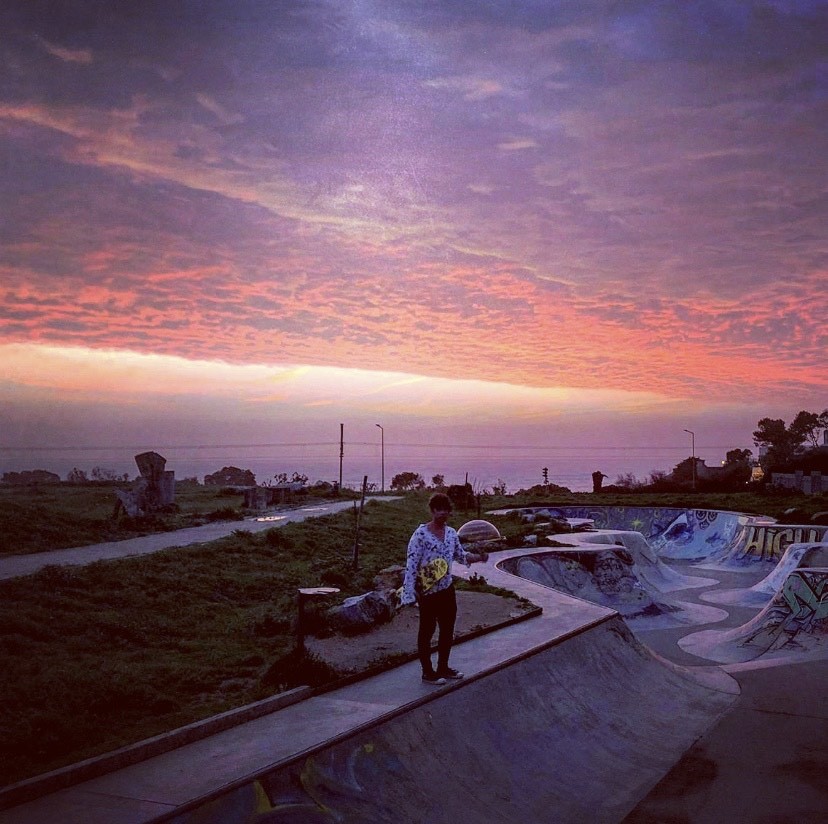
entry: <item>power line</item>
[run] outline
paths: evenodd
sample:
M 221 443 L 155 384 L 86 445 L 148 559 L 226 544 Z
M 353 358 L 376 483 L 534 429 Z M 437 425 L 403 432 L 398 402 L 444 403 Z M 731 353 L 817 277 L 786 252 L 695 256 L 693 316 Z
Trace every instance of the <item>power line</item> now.
M 522 450 L 541 451 L 576 450 L 580 452 L 635 451 L 685 451 L 687 446 L 639 445 L 611 446 L 539 444 L 490 444 L 422 443 L 392 442 L 388 446 L 399 448 L 505 451 Z M 240 449 L 260 449 L 302 447 L 338 447 L 339 441 L 246 443 L 227 444 L 155 444 L 154 449 L 183 450 Z M 0 451 L 13 452 L 72 452 L 130 450 L 145 449 L 147 444 L 142 445 L 52 446 L 18 446 L 0 445 Z M 697 444 L 697 449 L 723 449 L 728 450 L 734 448 L 732 444 L 722 445 Z M 345 441 L 345 446 L 365 446 L 378 447 L 374 441 Z

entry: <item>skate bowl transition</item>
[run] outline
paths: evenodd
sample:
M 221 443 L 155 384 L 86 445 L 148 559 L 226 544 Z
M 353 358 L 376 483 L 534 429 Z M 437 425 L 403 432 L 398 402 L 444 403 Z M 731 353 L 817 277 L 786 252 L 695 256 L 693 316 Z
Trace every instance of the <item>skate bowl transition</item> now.
M 805 660 L 828 657 L 828 567 L 801 567 L 789 571 L 779 590 L 755 618 L 744 625 L 728 630 L 703 630 L 681 638 L 678 643 L 683 650 L 703 658 L 725 664 L 748 662 L 762 657 L 765 662 L 782 656 L 786 661 Z
M 516 514 L 530 522 L 544 517 L 564 519 L 588 519 L 598 530 L 631 530 L 642 534 L 656 555 L 662 560 L 684 560 L 694 562 L 701 569 L 716 569 L 737 570 L 762 561 L 772 566 L 780 560 L 787 546 L 793 543 L 821 542 L 828 531 L 828 526 L 813 524 L 791 525 L 777 523 L 770 517 L 728 511 L 646 507 L 549 505 L 496 510 L 489 515 Z
M 639 525 L 651 535 L 649 540 L 643 534 L 611 529 L 550 535 L 556 544 L 572 544 L 574 548 L 514 550 L 497 562 L 502 570 L 617 610 L 634 630 L 665 629 L 673 626 L 714 623 L 726 617 L 727 612 L 709 612 L 704 605 L 682 602 L 679 590 L 718 583 L 715 579 L 681 575 L 661 562 L 661 557 L 696 558 L 692 566 L 705 570 L 752 571 L 768 566 L 770 573 L 751 587 L 715 591 L 698 596 L 708 603 L 760 609 L 759 614 L 745 624 L 725 630 L 707 629 L 684 636 L 677 642 L 680 648 L 702 659 L 726 665 L 762 660 L 767 664 L 775 660 L 814 660 L 828 656 L 828 544 L 825 540 L 825 525 L 780 525 L 765 517 L 713 511 L 677 511 L 616 508 L 559 507 L 518 511 L 526 520 L 537 522 L 539 517 L 590 519 L 593 523 Z
M 521 657 L 436 692 L 302 755 L 271 767 L 162 820 L 185 824 L 227 824 L 231 822 L 435 822 L 616 822 L 622 819 L 692 743 L 732 705 L 739 688 L 721 671 L 693 671 L 670 664 L 640 645 L 619 617 L 609 612 L 596 623 L 540 646 Z

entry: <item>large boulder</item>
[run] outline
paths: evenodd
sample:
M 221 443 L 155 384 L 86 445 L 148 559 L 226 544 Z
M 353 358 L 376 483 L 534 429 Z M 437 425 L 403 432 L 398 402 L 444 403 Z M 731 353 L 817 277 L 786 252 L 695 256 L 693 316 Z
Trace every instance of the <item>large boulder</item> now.
M 373 582 L 375 590 L 381 591 L 390 590 L 396 590 L 403 585 L 404 573 L 404 567 L 399 565 L 393 565 L 383 569 L 374 577 Z
M 377 625 L 390 621 L 394 614 L 396 607 L 394 590 L 387 590 L 379 591 L 375 590 L 345 599 L 340 605 L 331 608 L 327 613 L 329 625 L 335 631 L 345 634 L 357 634 L 368 631 Z

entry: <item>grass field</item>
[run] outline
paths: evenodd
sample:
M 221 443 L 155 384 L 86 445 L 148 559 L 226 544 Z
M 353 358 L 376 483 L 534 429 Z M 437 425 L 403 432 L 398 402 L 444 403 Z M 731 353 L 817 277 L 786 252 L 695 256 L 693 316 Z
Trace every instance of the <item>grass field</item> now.
M 426 516 L 427 493 L 411 493 L 400 500 L 367 504 L 362 518 L 359 570 L 352 570 L 355 519 L 351 510 L 253 534 L 240 530 L 226 539 L 203 545 L 161 551 L 152 555 L 75 567 L 49 566 L 34 575 L 0 582 L 0 781 L 3 785 L 85 758 L 311 681 L 324 682 L 332 672 L 297 670 L 291 656 L 296 587 L 325 584 L 340 587 L 343 597 L 372 589 L 373 575 L 386 566 L 403 563 L 409 534 Z M 728 509 L 784 517 L 794 507 L 802 516 L 828 509 L 826 497 L 601 495 L 556 495 L 555 502 Z M 91 489 L 62 497 L 47 492 L 38 501 L 38 516 L 47 523 L 66 521 L 66 531 L 78 537 L 84 517 L 98 524 L 109 505 L 108 492 Z M 187 515 L 201 516 L 230 502 L 213 494 L 195 496 Z M 500 506 L 550 502 L 541 494 L 520 498 L 489 497 L 481 502 L 483 511 Z M 3 527 L 25 536 L 27 523 L 15 524 L 13 502 L 5 499 Z M 40 530 L 37 545 L 44 550 L 63 545 L 60 535 Z M 496 521 L 504 536 L 523 528 L 516 518 Z M 450 522 L 457 527 L 478 514 L 455 512 Z
M 28 487 L 0 485 L 0 555 L 30 553 L 130 538 L 136 536 L 202 524 L 209 520 L 240 518 L 244 495 L 219 488 L 183 483 L 177 485 L 175 511 L 137 518 L 113 516 L 116 501 L 115 488 L 128 488 L 128 484 L 99 483 L 77 484 L 62 483 Z

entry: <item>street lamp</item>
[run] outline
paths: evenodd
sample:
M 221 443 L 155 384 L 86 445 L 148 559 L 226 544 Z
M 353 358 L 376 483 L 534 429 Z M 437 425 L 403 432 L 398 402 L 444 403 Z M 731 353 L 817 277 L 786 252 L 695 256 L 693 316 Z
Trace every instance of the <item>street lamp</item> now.
M 384 429 L 378 422 L 376 425 L 381 431 L 381 490 L 384 494 Z
M 685 432 L 691 435 L 692 468 L 692 490 L 695 491 L 696 487 L 696 470 L 695 447 L 695 434 L 692 430 L 684 429 Z

